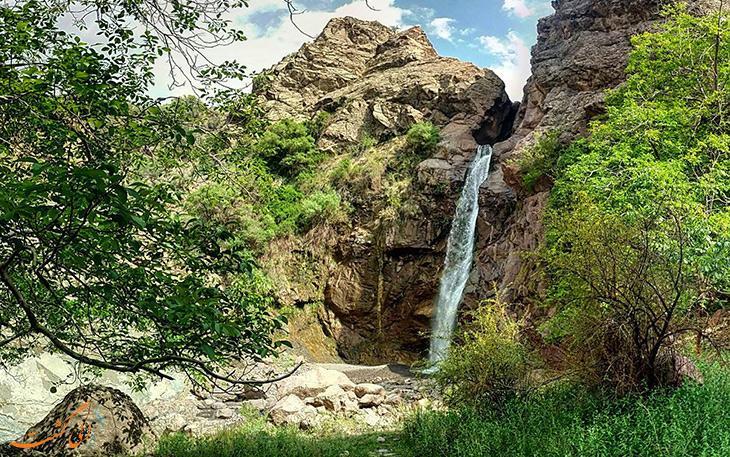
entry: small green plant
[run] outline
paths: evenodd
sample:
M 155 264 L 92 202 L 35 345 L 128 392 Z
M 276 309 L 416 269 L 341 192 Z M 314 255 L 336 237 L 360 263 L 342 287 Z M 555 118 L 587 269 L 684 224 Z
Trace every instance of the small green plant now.
M 261 137 L 255 147 L 257 155 L 266 161 L 270 169 L 285 177 L 295 177 L 300 173 L 312 169 L 326 157 L 316 146 L 315 140 L 306 125 L 285 119 L 269 127 Z
M 301 205 L 302 214 L 307 224 L 311 226 L 321 221 L 339 222 L 346 218 L 346 212 L 343 208 L 343 203 L 339 194 L 334 189 L 326 189 L 324 190 L 315 192 L 302 200 Z
M 409 149 L 420 156 L 433 152 L 436 148 L 441 138 L 438 128 L 428 121 L 420 121 L 410 127 L 407 133 L 406 141 Z
M 358 171 L 358 167 L 354 166 L 353 165 L 351 160 L 348 156 L 340 161 L 337 165 L 330 173 L 329 178 L 331 183 L 336 186 L 341 186 L 346 185 L 348 180 L 352 175 Z
M 528 351 L 519 338 L 519 323 L 514 321 L 506 312 L 506 305 L 496 299 L 483 304 L 477 309 L 466 314 L 471 323 L 459 335 L 446 360 L 442 362 L 434 377 L 444 393 L 445 401 L 452 406 L 491 407 L 501 408 L 509 400 L 528 390 Z
M 322 136 L 329 123 L 331 118 L 331 114 L 325 111 L 321 111 L 316 114 L 311 120 L 303 123 L 313 138 L 318 139 Z
M 537 135 L 537 143 L 522 152 L 514 161 L 520 168 L 522 173 L 523 184 L 529 192 L 534 192 L 536 183 L 544 176 L 553 181 L 557 178 L 558 161 L 565 148 L 559 141 L 561 130 L 550 130 Z

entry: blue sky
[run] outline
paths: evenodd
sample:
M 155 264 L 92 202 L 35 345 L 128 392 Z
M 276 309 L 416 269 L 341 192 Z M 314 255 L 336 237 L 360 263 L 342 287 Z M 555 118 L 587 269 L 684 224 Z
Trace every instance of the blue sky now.
M 440 54 L 454 57 L 493 69 L 506 83 L 509 96 L 515 100 L 521 99 L 523 86 L 529 74 L 529 49 L 536 41 L 536 24 L 538 19 L 553 12 L 549 0 L 373 0 L 369 3 L 379 11 L 368 9 L 363 0 L 293 0 L 302 13 L 296 17 L 297 25 L 308 34 L 316 36 L 332 17 L 352 16 L 368 20 L 377 20 L 387 25 L 403 28 L 419 24 L 424 29 Z M 297 31 L 290 23 L 284 0 L 250 0 L 249 6 L 232 14 L 231 18 L 248 36 L 248 41 L 225 48 L 205 52 L 216 62 L 234 58 L 251 70 L 259 71 L 269 67 L 311 39 Z M 158 95 L 169 95 L 164 75 L 165 71 L 160 67 L 160 79 L 154 93 Z M 187 88 L 178 88 L 173 92 L 177 94 L 188 92 Z

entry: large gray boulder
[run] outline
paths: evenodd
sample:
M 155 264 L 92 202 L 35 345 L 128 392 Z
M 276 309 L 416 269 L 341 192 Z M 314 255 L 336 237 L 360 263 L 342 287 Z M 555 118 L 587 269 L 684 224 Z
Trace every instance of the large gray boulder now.
M 86 385 L 77 388 L 67 394 L 61 402 L 56 405 L 44 419 L 28 430 L 24 436 L 14 442 L 22 446 L 29 446 L 32 451 L 47 456 L 75 454 L 100 455 L 114 455 L 127 452 L 136 453 L 144 451 L 156 438 L 145 416 L 128 395 L 116 389 L 93 385 Z

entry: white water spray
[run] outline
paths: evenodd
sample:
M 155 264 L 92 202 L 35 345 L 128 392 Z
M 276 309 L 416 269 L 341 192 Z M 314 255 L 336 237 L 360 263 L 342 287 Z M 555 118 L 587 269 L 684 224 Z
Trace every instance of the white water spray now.
M 432 323 L 432 332 L 430 346 L 429 360 L 434 363 L 438 362 L 446 358 L 456 324 L 458 307 L 461 301 L 466 284 L 469 277 L 472 265 L 476 223 L 479 209 L 478 199 L 480 186 L 487 179 L 492 155 L 492 147 L 488 145 L 480 145 L 458 202 L 448 241 L 443 273 L 440 280 L 440 285 L 436 305 L 436 313 Z

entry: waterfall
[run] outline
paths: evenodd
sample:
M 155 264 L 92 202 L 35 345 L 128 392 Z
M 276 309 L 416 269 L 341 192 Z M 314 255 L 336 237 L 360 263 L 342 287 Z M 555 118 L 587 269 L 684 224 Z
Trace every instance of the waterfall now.
M 429 361 L 434 362 L 442 361 L 447 355 L 453 333 L 456 326 L 457 312 L 471 269 L 472 265 L 476 223 L 479 209 L 478 199 L 480 186 L 487 179 L 492 155 L 492 148 L 488 145 L 480 145 L 468 175 L 457 206 L 448 240 L 443 272 L 440 281 L 440 285 L 436 303 L 436 313 L 432 323 L 432 332 L 430 346 Z

